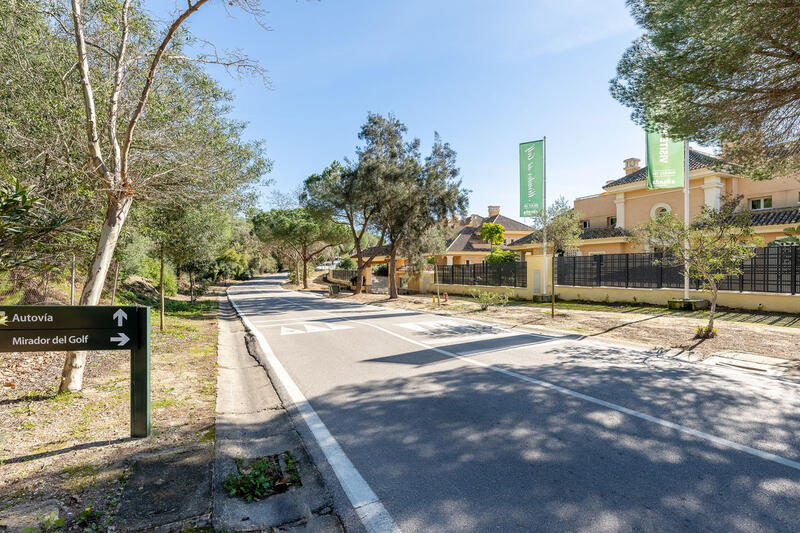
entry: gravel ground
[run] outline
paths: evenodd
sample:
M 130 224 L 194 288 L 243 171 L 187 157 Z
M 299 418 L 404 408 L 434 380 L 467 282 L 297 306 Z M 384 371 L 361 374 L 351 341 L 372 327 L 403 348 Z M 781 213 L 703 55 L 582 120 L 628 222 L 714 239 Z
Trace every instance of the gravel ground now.
M 376 294 L 346 295 L 339 296 L 353 301 L 465 316 L 471 318 L 493 320 L 515 325 L 523 325 L 536 329 L 555 329 L 604 338 L 616 339 L 659 347 L 689 349 L 708 355 L 723 352 L 735 352 L 750 353 L 800 361 L 800 330 L 795 328 L 719 320 L 715 322 L 718 333 L 717 338 L 700 341 L 694 338 L 696 328 L 708 322 L 701 318 L 685 318 L 671 314 L 660 314 L 656 307 L 653 312 L 620 312 L 559 309 L 557 303 L 555 319 L 550 317 L 550 309 L 525 305 L 509 305 L 481 311 L 476 303 L 465 298 L 455 298 L 439 306 L 433 304 L 430 297 L 418 295 L 401 295 L 398 300 L 391 301 L 384 295 Z

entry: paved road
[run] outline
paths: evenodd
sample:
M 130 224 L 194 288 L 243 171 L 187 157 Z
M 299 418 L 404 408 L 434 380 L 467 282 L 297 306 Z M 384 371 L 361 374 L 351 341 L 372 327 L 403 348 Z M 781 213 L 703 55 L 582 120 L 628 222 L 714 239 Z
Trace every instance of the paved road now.
M 734 371 L 702 368 L 641 351 L 566 337 L 546 336 L 435 315 L 357 305 L 281 289 L 279 275 L 254 280 L 230 289 L 231 299 L 262 336 L 293 400 L 299 401 L 348 497 L 356 504 L 369 530 L 378 531 L 392 524 L 404 532 L 475 531 L 800 531 L 800 387 Z

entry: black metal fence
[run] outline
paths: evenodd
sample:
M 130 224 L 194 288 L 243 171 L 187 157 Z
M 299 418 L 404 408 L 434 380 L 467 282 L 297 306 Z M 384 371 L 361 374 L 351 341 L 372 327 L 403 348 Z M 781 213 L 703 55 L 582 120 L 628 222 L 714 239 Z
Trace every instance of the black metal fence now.
M 527 262 L 510 262 L 493 264 L 486 263 L 466 265 L 437 265 L 434 272 L 435 276 L 434 282 L 441 284 L 466 285 L 502 286 L 525 288 L 527 284 Z
M 557 258 L 556 268 L 557 284 L 576 286 L 600 286 L 634 288 L 683 288 L 683 267 L 664 264 L 662 255 L 657 253 L 637 253 L 582 256 L 563 256 Z M 741 275 L 728 277 L 720 283 L 720 290 L 799 294 L 800 290 L 800 245 L 757 248 L 755 256 L 743 265 Z M 701 280 L 691 279 L 693 289 L 700 289 Z

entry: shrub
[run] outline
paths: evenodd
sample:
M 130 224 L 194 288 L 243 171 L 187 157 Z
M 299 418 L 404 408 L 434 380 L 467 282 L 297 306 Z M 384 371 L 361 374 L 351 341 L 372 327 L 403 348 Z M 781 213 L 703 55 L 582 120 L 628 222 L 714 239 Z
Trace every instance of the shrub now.
M 356 265 L 352 258 L 348 256 L 344 256 L 338 263 L 337 268 L 347 270 L 356 268 Z
M 389 268 L 388 264 L 380 264 L 373 268 L 373 273 L 374 275 L 383 276 L 388 276 L 389 274 Z
M 474 289 L 470 291 L 470 293 L 480 306 L 481 311 L 487 310 L 490 306 L 497 305 L 504 305 L 508 304 L 509 296 L 507 292 L 502 292 L 502 293 L 490 290 Z
M 713 338 L 717 336 L 717 332 L 716 328 L 710 328 L 706 326 L 699 326 L 696 330 L 695 339 L 708 339 Z
M 145 256 L 140 263 L 136 273 L 139 275 L 152 281 L 154 285 L 157 289 L 160 285 L 160 261 L 149 256 Z M 165 264 L 165 273 L 164 277 L 165 289 L 165 294 L 169 296 L 173 296 L 177 294 L 177 279 L 173 268 L 169 264 Z
M 503 250 L 495 246 L 492 251 L 486 258 L 486 262 L 490 264 L 507 263 L 516 261 L 516 253 L 512 251 L 508 250 Z

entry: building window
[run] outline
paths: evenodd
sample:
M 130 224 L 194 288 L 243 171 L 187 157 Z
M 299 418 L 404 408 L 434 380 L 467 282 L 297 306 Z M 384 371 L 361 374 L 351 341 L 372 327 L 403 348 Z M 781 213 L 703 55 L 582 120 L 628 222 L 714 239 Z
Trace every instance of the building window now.
M 669 213 L 672 211 L 670 205 L 665 203 L 658 203 L 653 206 L 650 213 L 651 217 L 655 219 L 660 215 L 665 213 Z
M 580 222 L 583 229 L 589 229 L 590 227 L 590 223 L 588 220 L 584 220 Z
M 760 210 L 772 208 L 772 197 L 765 197 L 763 198 L 756 198 L 750 199 L 750 210 Z
M 608 217 L 607 224 L 608 222 L 608 227 L 616 227 L 617 223 L 617 218 L 615 217 Z

